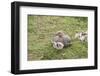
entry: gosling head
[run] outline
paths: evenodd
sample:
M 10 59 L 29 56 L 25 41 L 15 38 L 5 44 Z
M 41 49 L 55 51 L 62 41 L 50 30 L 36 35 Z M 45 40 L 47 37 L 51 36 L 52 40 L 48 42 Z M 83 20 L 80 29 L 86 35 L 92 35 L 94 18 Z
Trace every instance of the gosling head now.
M 63 43 L 59 42 L 53 42 L 53 47 L 59 50 L 62 49 L 63 49 L 64 45 Z

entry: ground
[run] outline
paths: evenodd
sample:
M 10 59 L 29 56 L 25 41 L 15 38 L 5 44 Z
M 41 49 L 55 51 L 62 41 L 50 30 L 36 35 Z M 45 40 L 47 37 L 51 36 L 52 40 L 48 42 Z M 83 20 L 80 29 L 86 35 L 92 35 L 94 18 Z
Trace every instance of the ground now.
M 28 60 L 47 60 L 64 59 L 74 59 L 87 58 L 88 56 L 88 49 L 87 42 L 81 42 L 77 39 L 74 38 L 76 32 L 85 31 L 87 31 L 88 19 L 87 17 L 73 17 L 69 16 L 71 17 L 66 16 L 68 17 L 60 16 L 39 16 L 29 15 L 28 18 Z M 58 50 L 54 48 L 53 47 L 51 41 L 51 40 L 53 36 L 57 31 L 63 31 L 71 37 L 72 41 L 72 45 L 66 48 L 61 49 L 63 50 Z

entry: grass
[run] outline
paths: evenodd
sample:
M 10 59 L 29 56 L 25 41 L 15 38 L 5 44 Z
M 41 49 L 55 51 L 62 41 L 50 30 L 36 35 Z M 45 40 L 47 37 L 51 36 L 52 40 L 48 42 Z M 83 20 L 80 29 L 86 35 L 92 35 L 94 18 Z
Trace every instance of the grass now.
M 88 49 L 87 42 L 80 42 L 79 40 L 75 39 L 74 38 L 76 32 L 79 31 L 79 32 L 82 31 L 86 31 L 87 29 L 88 22 L 88 18 L 86 17 L 73 17 L 69 16 L 71 17 L 66 16 L 68 17 L 60 16 L 39 16 L 29 15 L 28 18 L 28 60 L 47 60 L 64 59 L 74 59 L 87 58 L 88 56 Z M 58 50 L 54 48 L 53 47 L 51 41 L 52 38 L 54 34 L 58 31 L 60 31 L 61 30 L 63 31 L 71 37 L 72 41 L 72 45 L 66 48 L 61 49 L 63 50 Z

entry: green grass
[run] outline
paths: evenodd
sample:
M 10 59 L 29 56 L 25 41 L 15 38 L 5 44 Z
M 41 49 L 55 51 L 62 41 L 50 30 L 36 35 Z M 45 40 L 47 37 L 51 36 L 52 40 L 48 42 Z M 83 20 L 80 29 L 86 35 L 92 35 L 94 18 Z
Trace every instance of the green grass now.
M 66 16 L 68 17 L 58 16 L 39 16 L 29 15 L 28 18 L 28 60 L 47 60 L 64 59 L 74 59 L 87 58 L 88 56 L 88 49 L 87 42 L 80 42 L 79 40 L 75 39 L 74 38 L 76 32 L 79 31 L 79 32 L 82 31 L 86 31 L 87 29 L 88 22 L 88 18 L 86 17 L 70 17 Z M 53 47 L 52 45 L 51 40 L 54 34 L 58 31 L 60 31 L 61 30 L 63 31 L 71 37 L 72 41 L 72 45 L 66 48 L 61 49 L 63 50 L 58 50 L 54 48 Z

